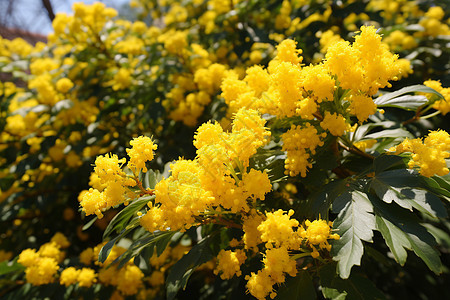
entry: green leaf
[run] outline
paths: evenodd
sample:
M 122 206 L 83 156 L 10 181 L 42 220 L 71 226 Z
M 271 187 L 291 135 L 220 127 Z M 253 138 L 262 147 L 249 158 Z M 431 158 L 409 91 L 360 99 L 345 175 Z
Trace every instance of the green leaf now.
M 187 284 L 189 278 L 198 266 L 212 259 L 213 256 L 210 250 L 209 243 L 209 238 L 207 237 L 201 241 L 196 245 L 185 255 L 177 262 L 172 266 L 166 279 L 167 297 L 168 300 L 173 300 L 178 292 L 180 288 L 185 288 Z
M 437 244 L 434 238 L 419 222 L 419 219 L 412 213 L 408 212 L 393 204 L 389 205 L 377 199 L 373 199 L 372 202 L 375 206 L 375 210 L 377 226 L 377 230 L 380 231 L 388 246 L 397 262 L 403 265 L 406 261 L 407 252 L 404 249 L 413 250 L 415 254 L 421 258 L 431 270 L 437 274 L 441 273 L 442 269 L 442 264 L 439 258 L 439 252 L 433 247 Z
M 424 178 L 427 183 L 429 186 L 430 190 L 434 192 L 441 197 L 445 198 L 448 201 L 450 201 L 450 186 L 449 182 L 445 179 L 445 177 L 438 176 L 434 176 L 429 178 Z
M 380 155 L 374 159 L 373 163 L 375 174 L 378 174 L 388 169 L 400 167 L 404 167 L 405 165 L 403 157 L 395 155 L 389 155 L 383 154 L 381 155 Z
M 128 226 L 127 228 L 123 229 L 121 233 L 117 236 L 111 240 L 106 243 L 99 252 L 98 261 L 103 262 L 101 263 L 105 262 L 111 251 L 113 246 L 122 238 L 124 237 L 130 232 L 138 225 L 136 223 L 136 226 Z
M 117 237 L 107 242 L 101 249 L 99 253 L 98 260 L 98 261 L 102 263 L 105 262 L 110 253 L 112 249 L 112 248 L 118 240 L 120 236 L 117 236 Z
M 450 247 L 450 234 L 445 231 L 429 223 L 424 223 L 426 224 L 422 224 L 433 236 L 437 242 L 439 246 L 445 247 L 445 248 L 449 249 Z
M 10 273 L 15 272 L 21 271 L 20 272 L 25 270 L 25 267 L 21 264 L 16 261 L 18 260 L 14 260 L 10 262 L 8 261 L 4 261 L 0 263 L 0 276 Z
M 392 107 L 401 108 L 406 110 L 410 110 L 414 111 L 420 107 L 428 102 L 428 100 L 425 96 L 421 95 L 404 95 L 406 96 L 402 96 L 384 101 L 383 104 L 377 106 L 382 107 Z
M 402 207 L 411 211 L 414 208 L 433 217 L 447 217 L 446 209 L 440 199 L 435 195 L 423 189 L 418 189 L 413 187 L 405 186 L 408 182 L 408 177 L 412 186 L 417 185 L 424 185 L 425 181 L 420 180 L 423 179 L 416 174 L 404 169 L 397 169 L 383 172 L 375 176 L 372 180 L 370 186 L 375 192 L 378 197 L 387 203 L 395 202 Z
M 408 110 L 415 110 L 421 106 L 428 102 L 427 98 L 423 96 L 408 96 L 398 97 L 405 94 L 410 93 L 420 92 L 425 93 L 431 93 L 437 95 L 439 98 L 444 99 L 442 95 L 433 89 L 423 85 L 415 85 L 413 86 L 406 87 L 394 92 L 385 94 L 381 96 L 374 100 L 374 103 L 379 107 L 395 107 L 402 108 Z
M 154 189 L 156 185 L 157 181 L 157 175 L 153 170 L 149 170 L 149 171 L 145 173 L 143 184 L 143 187 L 146 188 Z
M 319 191 L 313 194 L 309 197 L 307 202 L 301 211 L 308 218 L 315 218 L 319 216 L 319 215 L 323 217 L 327 216 L 331 203 L 340 195 L 348 189 L 348 184 L 347 180 L 338 179 L 330 182 L 319 189 Z
M 151 200 L 156 196 L 144 196 L 134 201 L 123 209 L 116 215 L 114 217 L 110 222 L 105 230 L 103 235 L 103 239 L 105 239 L 109 236 L 114 232 L 118 233 L 122 230 L 127 227 L 129 220 Z
M 119 262 L 119 269 L 124 265 L 130 260 L 134 257 L 136 257 L 145 251 L 145 254 L 150 257 L 153 255 L 155 249 L 158 257 L 163 253 L 167 246 L 170 242 L 173 236 L 177 232 L 167 231 L 162 232 L 158 232 L 150 233 L 146 232 L 145 235 L 138 238 L 134 241 L 132 243 L 125 252 L 120 255 L 114 262 Z
M 381 232 L 386 243 L 394 256 L 395 260 L 402 266 L 405 264 L 407 257 L 407 253 L 405 249 L 411 249 L 411 245 L 409 241 L 402 230 L 387 220 L 377 215 L 376 218 L 377 229 Z
M 404 137 L 413 138 L 413 135 L 408 131 L 404 129 L 400 128 L 395 128 L 397 129 L 388 129 L 373 133 L 369 134 L 364 137 L 366 139 L 370 139 L 389 138 L 393 138 Z
M 340 237 L 338 241 L 333 241 L 331 253 L 335 261 L 338 261 L 338 270 L 341 277 L 347 279 L 350 275 L 351 269 L 353 265 L 360 265 L 361 259 L 364 251 L 362 241 L 372 242 L 373 230 L 376 229 L 375 221 L 375 217 L 372 213 L 373 207 L 366 194 L 358 191 L 349 191 L 338 197 L 333 203 L 333 212 L 339 213 L 333 225 Z
M 308 271 L 301 270 L 296 276 L 287 280 L 285 284 L 280 287 L 277 292 L 277 295 L 275 299 L 280 300 L 310 300 L 317 299 L 315 288 L 311 277 Z
M 358 274 L 353 274 L 347 279 L 340 278 L 336 273 L 336 265 L 333 263 L 322 266 L 319 270 L 320 283 L 323 296 L 328 299 L 343 300 L 343 299 L 350 300 L 365 300 L 386 299 L 383 293 L 368 279 Z
M 82 231 L 84 231 L 90 228 L 95 222 L 98 218 L 96 215 L 95 217 L 94 217 L 82 227 Z

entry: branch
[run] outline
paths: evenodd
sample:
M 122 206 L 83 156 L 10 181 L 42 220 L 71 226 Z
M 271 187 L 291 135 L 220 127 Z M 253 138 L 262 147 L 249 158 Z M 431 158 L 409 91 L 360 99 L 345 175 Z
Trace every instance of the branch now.
M 52 5 L 50 1 L 51 0 L 42 0 L 42 3 L 48 14 L 48 17 L 52 23 L 55 17 L 55 16 Z

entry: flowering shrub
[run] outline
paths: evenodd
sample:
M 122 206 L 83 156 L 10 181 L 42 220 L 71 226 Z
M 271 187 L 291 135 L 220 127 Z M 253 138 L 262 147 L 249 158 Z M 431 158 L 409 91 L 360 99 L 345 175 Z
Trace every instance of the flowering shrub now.
M 20 40 L 2 41 L 0 48 L 0 69 L 8 80 L 1 81 L 0 97 L 0 200 L 1 218 L 0 269 L 2 297 L 113 298 L 135 297 L 139 299 L 245 297 L 260 299 L 353 297 L 397 297 L 414 294 L 408 288 L 415 285 L 426 298 L 446 293 L 447 267 L 449 245 L 447 203 L 450 196 L 448 168 L 450 137 L 440 116 L 449 112 L 448 70 L 439 62 L 446 57 L 445 37 L 449 30 L 445 6 L 430 6 L 425 3 L 372 1 L 330 3 L 322 1 L 130 1 L 141 21 L 130 22 L 116 18 L 117 12 L 98 2 L 92 5 L 74 4 L 73 15 L 58 14 L 47 43 L 31 46 Z M 419 284 L 412 274 L 425 274 Z M 432 44 L 438 51 L 427 51 Z

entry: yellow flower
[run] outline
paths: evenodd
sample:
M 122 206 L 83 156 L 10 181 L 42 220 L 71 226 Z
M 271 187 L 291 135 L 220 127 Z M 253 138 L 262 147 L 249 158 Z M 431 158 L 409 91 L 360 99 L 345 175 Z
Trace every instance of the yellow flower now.
M 330 112 L 325 112 L 325 115 L 323 120 L 320 124 L 321 127 L 326 130 L 330 131 L 331 134 L 335 136 L 342 136 L 348 127 L 348 126 L 344 117 L 341 115 L 335 113 L 331 114 Z
M 266 243 L 266 247 L 269 249 L 274 247 L 287 246 L 290 248 L 298 248 L 297 241 L 293 228 L 298 227 L 299 223 L 296 219 L 291 219 L 291 216 L 295 213 L 291 209 L 286 215 L 283 210 L 279 209 L 273 213 L 266 213 L 266 218 L 257 228 L 261 235 L 261 240 Z
M 419 171 L 421 175 L 428 177 L 435 175 L 443 176 L 449 173 L 449 169 L 447 166 L 446 161 L 450 156 L 450 135 L 445 131 L 440 130 L 436 131 L 431 131 L 426 138 L 422 141 L 422 139 L 413 139 L 411 140 L 407 139 L 397 146 L 390 149 L 390 151 L 395 151 L 396 153 L 411 152 L 411 159 L 408 164 L 409 168 L 419 167 Z
M 143 286 L 142 278 L 143 280 L 144 275 L 138 267 L 134 265 L 128 265 L 122 269 L 118 272 L 117 285 L 117 289 L 125 296 L 137 294 L 138 290 Z
M 319 219 L 312 222 L 308 220 L 305 221 L 306 229 L 301 228 L 300 233 L 301 237 L 304 238 L 314 251 L 311 254 L 312 257 L 317 258 L 319 254 L 318 250 L 313 246 L 315 245 L 320 247 L 320 249 L 325 249 L 330 252 L 332 246 L 328 243 L 328 239 L 336 239 L 336 240 L 340 238 L 338 234 L 332 234 L 331 231 L 332 222 L 328 222 L 324 220 Z
M 98 280 L 96 278 L 97 276 L 94 270 L 92 269 L 86 268 L 82 268 L 79 272 L 78 274 L 77 281 L 80 287 L 84 287 L 89 288 Z
M 94 253 L 93 248 L 87 248 L 81 252 L 79 256 L 79 261 L 85 265 L 89 265 L 91 264 L 93 259 L 94 259 Z
M 83 211 L 87 215 L 96 214 L 98 218 L 102 218 L 103 217 L 102 210 L 106 208 L 106 200 L 104 194 L 99 192 L 98 190 L 94 189 L 91 188 L 90 190 L 82 195 L 80 202 Z
M 59 92 L 63 93 L 67 93 L 74 85 L 72 81 L 70 79 L 66 78 L 60 78 L 56 83 L 56 88 Z
M 242 273 L 240 267 L 245 261 L 247 257 L 246 256 L 243 250 L 239 249 L 235 251 L 227 250 L 228 251 L 222 250 L 220 251 L 217 257 L 218 261 L 218 265 L 214 271 L 214 274 L 219 275 L 217 274 L 221 273 L 220 277 L 224 280 L 231 279 L 235 274 L 238 278 Z
M 47 257 L 43 257 L 38 260 L 37 264 L 33 265 L 29 267 L 25 270 L 25 276 L 27 281 L 33 285 L 37 286 L 52 283 L 55 279 L 54 275 L 55 275 L 59 268 L 59 267 L 55 259 Z
M 65 269 L 61 272 L 60 279 L 60 283 L 61 285 L 65 285 L 67 287 L 73 284 L 77 283 L 79 274 L 80 274 L 80 270 L 76 270 L 74 267 L 70 267 Z
M 114 76 L 113 81 L 112 80 L 113 85 L 112 87 L 114 91 L 121 90 L 125 89 L 130 86 L 132 82 L 131 71 L 123 68 L 120 68 Z
M 142 136 L 135 138 L 130 142 L 131 148 L 126 149 L 127 153 L 130 157 L 130 161 L 128 163 L 128 167 L 135 172 L 137 172 L 142 169 L 142 172 L 147 172 L 147 169 L 145 165 L 146 162 L 153 160 L 154 156 L 153 151 L 157 149 L 157 145 L 153 143 L 153 141 L 149 137 Z
M 289 39 L 287 39 L 283 41 L 276 47 L 277 51 L 276 59 L 280 61 L 281 62 L 288 62 L 294 65 L 297 65 L 301 63 L 303 58 L 298 55 L 302 53 L 302 49 L 297 49 L 296 46 L 297 42 L 294 42 L 296 41 Z
M 266 250 L 264 259 L 263 260 L 264 265 L 264 269 L 274 281 L 276 283 L 281 283 L 285 281 L 285 277 L 284 273 L 287 273 L 291 276 L 295 276 L 297 272 L 296 267 L 296 261 L 290 259 L 287 247 L 281 247 L 279 248 L 274 248 Z
M 39 254 L 35 252 L 37 251 L 34 249 L 24 249 L 19 255 L 18 262 L 24 266 L 26 267 L 30 267 L 36 264 L 38 264 L 37 263 L 39 259 Z
M 244 278 L 249 281 L 247 282 L 246 286 L 251 295 L 255 296 L 259 300 L 265 300 L 267 295 L 270 294 L 271 299 L 275 298 L 276 294 L 273 290 L 273 286 L 275 283 L 273 279 L 269 276 L 269 272 L 264 269 L 259 271 L 256 274 L 252 272 L 250 276 L 248 275 Z

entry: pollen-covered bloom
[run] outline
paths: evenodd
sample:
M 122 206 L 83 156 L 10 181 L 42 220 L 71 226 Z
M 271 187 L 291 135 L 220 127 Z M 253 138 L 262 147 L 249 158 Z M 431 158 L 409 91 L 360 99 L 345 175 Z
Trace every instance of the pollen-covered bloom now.
M 266 243 L 266 247 L 270 249 L 270 248 L 274 247 L 287 246 L 290 248 L 298 248 L 298 240 L 294 231 L 294 228 L 298 227 L 299 223 L 296 219 L 291 218 L 295 211 L 291 210 L 286 214 L 283 210 L 280 209 L 272 213 L 270 212 L 266 213 L 266 218 L 257 228 L 261 235 L 261 240 Z
M 82 268 L 79 272 L 78 274 L 77 281 L 80 287 L 84 287 L 88 288 L 92 286 L 97 280 L 96 278 L 97 276 L 94 270 L 89 268 Z
M 67 287 L 78 282 L 78 278 L 80 271 L 81 270 L 78 270 L 73 267 L 70 267 L 65 269 L 61 272 L 60 279 L 60 283 L 61 285 L 65 285 Z
M 247 288 L 250 293 L 259 300 L 265 300 L 266 296 L 270 294 L 271 299 L 275 298 L 276 294 L 273 290 L 273 286 L 275 283 L 273 279 L 269 276 L 269 272 L 264 269 L 254 273 L 252 271 L 251 275 L 248 275 L 244 278 L 248 281 L 246 285 Z
M 297 272 L 296 267 L 296 261 L 289 258 L 288 248 L 283 246 L 284 247 L 270 249 L 266 250 L 265 255 L 263 262 L 265 266 L 264 268 L 269 274 L 272 279 L 277 283 L 281 283 L 285 281 L 285 277 L 284 273 L 287 273 L 292 276 L 295 276 Z
M 145 165 L 146 162 L 153 160 L 154 156 L 153 150 L 157 150 L 157 145 L 153 143 L 153 141 L 148 137 L 144 136 L 140 136 L 130 141 L 131 149 L 126 149 L 128 156 L 129 154 L 130 160 L 128 163 L 128 167 L 136 172 L 142 169 L 143 172 L 147 172 L 147 169 Z
M 420 138 L 416 139 L 406 139 L 400 144 L 390 149 L 390 151 L 395 151 L 397 154 L 407 152 L 412 152 L 411 159 L 408 164 L 409 168 L 419 167 L 419 171 L 421 175 L 428 177 L 435 175 L 443 176 L 449 173 L 449 169 L 447 166 L 446 161 L 450 156 L 450 136 L 445 130 L 439 130 L 437 131 L 431 131 L 423 141 Z
M 308 220 L 305 221 L 306 230 L 302 227 L 299 229 L 300 235 L 314 251 L 311 254 L 312 257 L 316 258 L 320 255 L 316 247 L 318 246 L 321 249 L 331 250 L 331 246 L 328 242 L 328 239 L 336 239 L 336 240 L 340 238 L 338 234 L 334 234 L 331 232 L 332 222 L 328 222 L 324 220 L 319 219 L 312 222 Z
M 285 161 L 286 174 L 294 176 L 300 173 L 302 177 L 306 176 L 307 169 L 312 167 L 312 164 L 310 160 L 310 154 L 316 154 L 316 148 L 323 145 L 323 139 L 326 135 L 326 133 L 319 133 L 316 127 L 311 125 L 310 123 L 307 123 L 303 126 L 297 125 L 299 126 L 292 125 L 288 131 L 282 135 L 283 144 L 282 149 L 287 152 L 287 157 Z
M 326 130 L 330 131 L 331 134 L 335 136 L 341 136 L 345 131 L 348 127 L 345 118 L 341 115 L 335 113 L 331 114 L 330 112 L 325 112 L 325 115 L 323 120 L 320 124 L 321 127 Z
M 238 278 L 242 273 L 240 267 L 245 261 L 247 257 L 246 256 L 243 250 L 239 249 L 235 251 L 227 250 L 221 250 L 217 256 L 218 264 L 214 272 L 217 276 L 220 272 L 221 273 L 220 277 L 224 280 L 231 279 L 235 274 Z
M 430 80 L 424 81 L 424 85 L 434 89 L 435 90 L 440 93 L 441 93 L 444 98 L 445 99 L 440 99 L 435 102 L 434 101 L 433 108 L 437 110 L 438 110 L 443 114 L 441 115 L 445 115 L 450 112 L 450 88 L 448 87 L 446 88 L 442 87 L 442 85 L 440 81 Z M 428 98 L 434 97 L 434 95 L 427 94 Z

